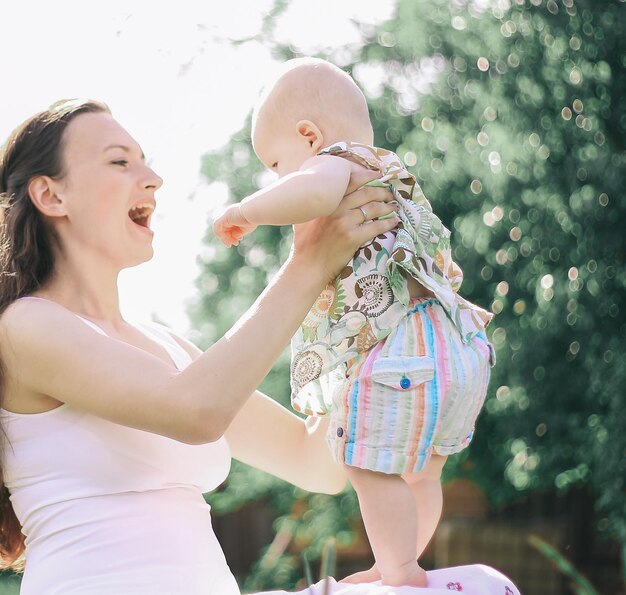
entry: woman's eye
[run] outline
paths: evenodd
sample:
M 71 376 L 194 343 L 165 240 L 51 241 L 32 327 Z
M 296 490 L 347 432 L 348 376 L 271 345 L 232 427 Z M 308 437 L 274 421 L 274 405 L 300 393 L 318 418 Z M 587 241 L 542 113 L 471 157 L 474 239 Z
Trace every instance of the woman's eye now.
M 112 164 L 117 165 L 125 166 L 128 165 L 128 161 L 126 160 L 116 160 L 112 162 Z

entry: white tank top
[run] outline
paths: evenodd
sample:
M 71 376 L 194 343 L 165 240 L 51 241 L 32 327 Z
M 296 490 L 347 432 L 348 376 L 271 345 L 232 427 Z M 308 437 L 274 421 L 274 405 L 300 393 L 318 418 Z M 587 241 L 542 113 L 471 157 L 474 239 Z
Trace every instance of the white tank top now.
M 20 595 L 233 595 L 240 593 L 212 529 L 209 508 L 202 493 L 215 489 L 227 476 L 230 465 L 230 452 L 224 437 L 211 444 L 189 445 L 162 436 L 113 423 L 64 404 L 50 411 L 34 414 L 19 414 L 0 409 L 1 423 L 8 440 L 4 446 L 2 468 L 13 506 L 26 536 L 26 565 Z M 166 331 L 156 326 L 142 326 L 143 332 L 165 348 L 179 370 L 190 364 L 191 357 Z M 92 322 L 82 319 L 97 332 L 106 334 Z

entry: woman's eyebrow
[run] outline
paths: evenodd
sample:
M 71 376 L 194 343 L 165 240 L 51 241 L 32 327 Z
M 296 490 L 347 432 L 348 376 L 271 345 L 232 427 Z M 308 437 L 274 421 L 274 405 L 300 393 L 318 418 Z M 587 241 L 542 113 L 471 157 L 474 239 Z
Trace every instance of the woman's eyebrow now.
M 131 147 L 125 145 L 119 144 L 111 144 L 104 148 L 103 151 L 104 152 L 114 148 L 118 148 L 123 150 L 128 153 L 131 153 L 132 151 Z M 141 159 L 145 161 L 145 156 L 142 150 L 141 155 Z

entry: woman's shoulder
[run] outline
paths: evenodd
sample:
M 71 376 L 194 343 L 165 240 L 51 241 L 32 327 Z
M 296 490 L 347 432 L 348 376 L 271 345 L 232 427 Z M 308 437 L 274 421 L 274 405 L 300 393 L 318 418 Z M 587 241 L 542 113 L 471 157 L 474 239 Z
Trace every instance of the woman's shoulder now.
M 39 330 L 45 331 L 47 327 L 69 318 L 71 312 L 59 304 L 50 300 L 31 296 L 27 296 L 16 299 L 6 307 L 0 316 L 0 338 L 15 334 L 26 337 Z
M 63 403 L 56 399 L 31 389 L 32 372 L 39 369 L 37 353 L 53 344 L 50 329 L 54 327 L 61 329 L 67 329 L 65 317 L 69 316 L 69 311 L 58 304 L 47 300 L 32 298 L 21 298 L 11 303 L 0 315 L 0 353 L 4 369 L 3 406 L 6 414 L 26 414 L 30 415 L 53 410 Z

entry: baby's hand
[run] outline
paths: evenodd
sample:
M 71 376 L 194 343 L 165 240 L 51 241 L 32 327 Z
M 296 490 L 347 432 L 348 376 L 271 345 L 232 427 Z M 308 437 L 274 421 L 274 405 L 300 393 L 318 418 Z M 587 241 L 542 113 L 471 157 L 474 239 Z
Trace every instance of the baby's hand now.
M 215 220 L 213 226 L 213 231 L 226 247 L 237 246 L 244 236 L 253 231 L 257 226 L 248 222 L 243 216 L 239 204 L 235 204 L 227 207 Z

